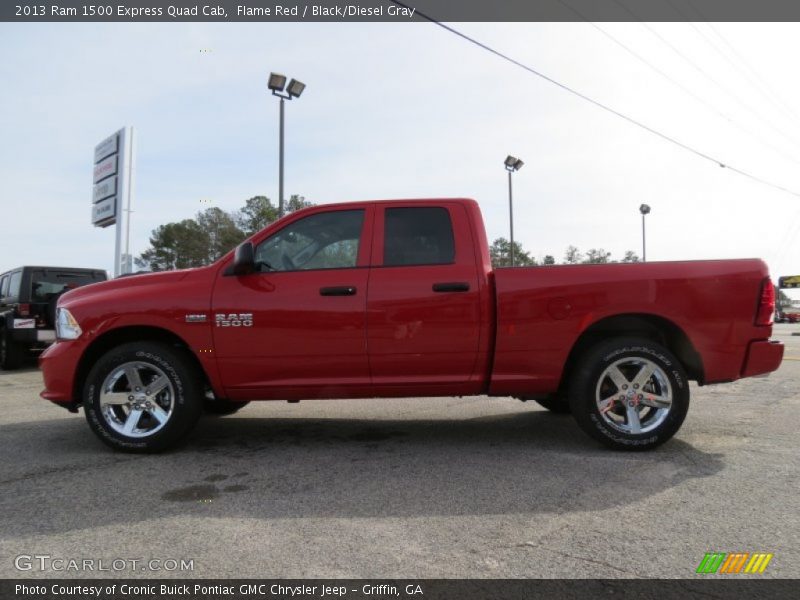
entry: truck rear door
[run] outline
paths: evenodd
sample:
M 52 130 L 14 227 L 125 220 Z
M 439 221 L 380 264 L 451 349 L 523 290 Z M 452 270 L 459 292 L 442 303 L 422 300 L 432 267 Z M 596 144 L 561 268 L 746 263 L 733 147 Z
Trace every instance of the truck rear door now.
M 393 203 L 376 207 L 372 260 L 367 301 L 367 328 L 370 368 L 376 392 L 389 393 L 384 387 L 400 386 L 411 394 L 416 384 L 425 395 L 470 393 L 477 389 L 475 374 L 480 342 L 480 288 L 467 211 L 457 203 L 444 203 L 440 206 Z

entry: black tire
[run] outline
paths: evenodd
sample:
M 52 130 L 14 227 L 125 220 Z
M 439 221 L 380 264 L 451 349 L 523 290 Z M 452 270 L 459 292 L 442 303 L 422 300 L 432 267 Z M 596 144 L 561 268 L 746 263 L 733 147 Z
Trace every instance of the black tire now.
M 235 402 L 225 399 L 215 399 L 213 400 L 206 398 L 203 403 L 203 409 L 205 414 L 216 416 L 225 416 L 233 414 L 237 412 L 249 403 L 249 401 L 239 402 Z
M 533 398 L 537 403 L 551 412 L 555 414 L 567 414 L 571 412 L 568 400 L 562 396 L 555 395 L 553 396 L 549 396 L 545 398 Z
M 202 411 L 203 385 L 202 376 L 180 349 L 154 342 L 136 342 L 122 345 L 112 349 L 99 359 L 89 372 L 84 386 L 83 397 L 84 412 L 91 429 L 105 443 L 116 450 L 141 453 L 159 452 L 177 445 L 195 425 Z M 136 419 L 137 428 L 128 436 L 124 431 L 128 418 L 134 411 L 127 405 L 110 402 L 106 405 L 103 384 L 121 399 L 132 399 L 141 406 Z M 125 372 L 126 367 L 135 369 L 142 389 L 136 394 L 133 378 Z M 168 388 L 145 397 L 149 384 L 159 388 L 159 382 Z M 152 400 L 153 409 L 144 408 L 144 403 Z M 156 413 L 156 402 L 161 410 L 161 417 Z
M 588 435 L 614 449 L 631 450 L 650 450 L 669 440 L 680 428 L 688 411 L 690 395 L 688 382 L 683 366 L 666 348 L 650 340 L 635 338 L 618 338 L 597 345 L 584 354 L 572 375 L 568 394 L 571 411 L 580 426 Z M 645 366 L 654 373 L 641 384 L 636 382 L 646 375 Z M 663 402 L 668 396 L 672 402 Z M 601 413 L 600 403 L 606 411 Z
M 26 357 L 26 352 L 18 344 L 11 340 L 7 330 L 3 329 L 0 333 L 0 367 L 5 370 L 13 370 L 19 368 L 23 363 Z

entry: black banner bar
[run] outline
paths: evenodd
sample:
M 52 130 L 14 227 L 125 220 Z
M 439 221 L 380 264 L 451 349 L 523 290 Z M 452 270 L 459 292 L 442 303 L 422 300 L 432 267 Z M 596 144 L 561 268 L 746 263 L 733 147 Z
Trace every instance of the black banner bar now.
M 398 600 L 489 600 L 590 599 L 684 600 L 692 598 L 766 598 L 780 600 L 797 597 L 798 580 L 763 579 L 741 576 L 722 579 L 710 575 L 688 580 L 632 580 L 626 579 L 604 580 L 419 580 L 407 579 L 357 580 L 210 580 L 165 579 L 157 580 L 112 579 L 0 580 L 0 597 L 4 600 L 160 600 Z
M 156 0 L 82 0 L 44 1 L 4 0 L 0 5 L 0 21 L 51 22 L 193 22 L 287 22 L 294 21 L 329 22 L 424 22 L 427 17 L 438 21 L 453 22 L 578 22 L 586 20 L 596 22 L 677 22 L 682 21 L 755 22 L 800 21 L 800 2 L 791 0 L 405 0 L 394 2 L 390 0 L 317 0 L 310 2 L 294 0 L 219 0 L 207 3 L 179 0 L 167 4 Z

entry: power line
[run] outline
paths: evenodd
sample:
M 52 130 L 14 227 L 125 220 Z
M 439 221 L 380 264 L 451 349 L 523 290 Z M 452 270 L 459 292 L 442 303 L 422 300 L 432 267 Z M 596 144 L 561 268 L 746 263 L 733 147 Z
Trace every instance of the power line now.
M 417 8 L 415 14 L 457 36 L 516 66 L 599 108 L 612 114 L 697 156 L 752 180 L 794 196 L 800 198 L 800 193 L 752 174 L 726 163 L 688 145 L 600 102 L 568 86 L 505 54 L 429 16 Z M 411 10 L 409 6 L 398 0 L 391 0 L 391 2 L 399 6 Z
M 666 39 L 648 24 L 640 20 L 637 15 L 619 0 L 611 0 L 616 4 L 622 8 L 654 36 L 670 49 L 690 66 L 727 94 L 739 104 L 778 134 L 793 144 L 799 143 L 795 138 L 788 136 L 786 132 L 776 126 L 770 121 L 764 117 L 749 104 L 744 101 L 737 95 L 683 53 L 673 44 Z
M 691 0 L 686 0 L 687 5 L 695 12 L 706 25 L 730 50 L 739 60 L 748 72 L 749 71 L 763 85 L 763 89 L 776 105 L 782 108 L 784 112 L 796 120 L 800 120 L 799 116 L 790 105 L 782 99 L 768 83 L 737 50 L 720 32 L 697 7 L 693 4 Z M 671 2 L 669 3 L 675 8 Z
M 799 160 L 781 148 L 773 144 L 739 123 L 693 92 L 635 51 L 589 19 L 574 7 L 562 0 L 556 0 L 586 22 L 639 61 L 703 105 L 709 110 L 738 129 L 793 163 L 800 164 Z

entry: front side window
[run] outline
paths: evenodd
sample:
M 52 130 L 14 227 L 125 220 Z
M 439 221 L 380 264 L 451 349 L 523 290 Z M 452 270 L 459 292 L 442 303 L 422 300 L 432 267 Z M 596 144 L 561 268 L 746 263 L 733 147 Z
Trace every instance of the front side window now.
M 385 211 L 384 266 L 451 264 L 455 260 L 455 248 L 453 232 L 449 211 L 443 207 L 411 207 L 407 208 L 390 208 Z
M 357 209 L 314 214 L 294 222 L 258 245 L 255 254 L 256 266 L 262 271 L 289 271 L 323 269 L 352 268 L 356 266 L 364 216 L 364 209 Z

